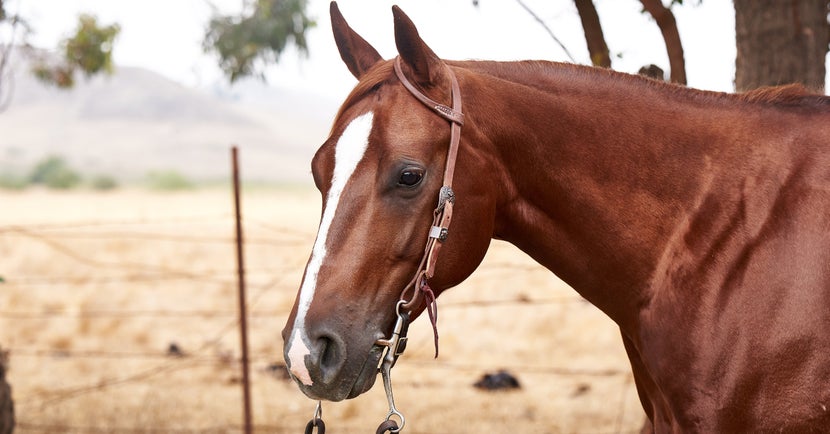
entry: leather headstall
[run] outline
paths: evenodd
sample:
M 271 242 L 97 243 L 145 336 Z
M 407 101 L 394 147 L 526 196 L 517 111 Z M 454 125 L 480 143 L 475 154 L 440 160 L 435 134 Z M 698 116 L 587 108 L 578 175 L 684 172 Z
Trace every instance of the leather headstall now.
M 409 310 L 415 307 L 422 292 L 426 298 L 426 308 L 433 327 L 435 342 L 435 356 L 438 356 L 437 312 L 437 306 L 435 302 L 435 296 L 428 284 L 428 279 L 433 277 L 439 252 L 449 233 L 449 228 L 452 218 L 455 195 L 452 189 L 452 183 L 460 139 L 461 127 L 464 122 L 459 84 L 451 68 L 445 65 L 451 84 L 452 107 L 437 102 L 425 95 L 410 82 L 403 73 L 401 66 L 401 58 L 397 57 L 394 62 L 394 69 L 397 76 L 405 88 L 420 102 L 443 118 L 449 121 L 451 125 L 451 133 L 442 186 L 439 192 L 438 204 L 434 212 L 433 222 L 429 232 L 424 255 L 412 281 L 402 290 L 401 299 L 404 303 L 401 308 Z M 411 287 L 413 292 L 410 299 L 406 297 Z

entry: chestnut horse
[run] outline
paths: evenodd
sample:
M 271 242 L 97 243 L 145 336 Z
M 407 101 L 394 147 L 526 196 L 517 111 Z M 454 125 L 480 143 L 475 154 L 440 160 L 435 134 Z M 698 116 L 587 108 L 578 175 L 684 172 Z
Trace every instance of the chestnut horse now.
M 425 241 L 437 238 L 430 223 L 446 166 L 455 166 L 453 221 L 428 283 L 434 295 L 461 282 L 477 268 L 493 238 L 509 241 L 555 274 L 619 325 L 643 407 L 657 432 L 827 432 L 830 428 L 830 99 L 792 86 L 735 95 L 695 90 L 602 69 L 539 61 L 507 62 L 442 60 L 426 45 L 407 16 L 393 6 L 399 70 L 350 28 L 332 3 L 332 26 L 342 59 L 359 82 L 337 113 L 330 135 L 312 160 L 313 178 L 324 199 L 320 227 L 295 305 L 283 331 L 286 364 L 301 390 L 309 397 L 336 401 L 357 396 L 373 386 L 384 347 L 396 319 L 396 306 L 423 261 Z M 414 96 L 419 92 L 446 108 L 463 99 L 463 119 L 449 120 Z M 451 157 L 451 125 L 463 123 L 456 156 Z M 427 307 L 424 296 L 407 308 L 415 317 Z M 457 79 L 459 95 L 450 91 Z

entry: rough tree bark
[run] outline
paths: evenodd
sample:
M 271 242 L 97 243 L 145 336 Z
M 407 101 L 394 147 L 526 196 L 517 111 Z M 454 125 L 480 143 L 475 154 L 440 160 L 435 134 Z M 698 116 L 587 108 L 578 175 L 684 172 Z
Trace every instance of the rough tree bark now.
M 686 85 L 687 83 L 685 67 L 684 53 L 675 18 L 671 10 L 663 5 L 662 0 L 640 0 L 645 9 L 655 20 L 662 33 L 670 63 L 670 80 L 675 83 Z
M 11 393 L 11 389 L 6 380 L 5 376 L 7 368 L 7 353 L 0 348 L 0 434 L 11 434 L 14 430 L 15 423 L 12 398 Z
M 827 20 L 828 0 L 734 0 L 737 50 L 735 87 L 740 92 L 764 86 L 794 83 L 800 83 L 813 90 L 823 92 L 825 83 L 825 58 L 827 54 L 830 29 Z
M 611 60 L 609 51 L 599 19 L 598 14 L 592 0 L 574 0 L 578 13 L 580 17 L 590 57 L 593 65 L 598 67 L 611 68 Z

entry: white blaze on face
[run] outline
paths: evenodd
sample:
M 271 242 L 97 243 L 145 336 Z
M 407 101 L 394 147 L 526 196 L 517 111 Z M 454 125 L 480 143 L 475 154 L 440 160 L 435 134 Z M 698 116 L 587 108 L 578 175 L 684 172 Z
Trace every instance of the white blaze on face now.
M 316 288 L 318 274 L 326 256 L 326 244 L 328 233 L 336 212 L 344 188 L 359 162 L 362 158 L 368 145 L 368 139 L 373 120 L 373 113 L 369 112 L 354 119 L 347 127 L 338 141 L 335 148 L 335 165 L 330 188 L 326 202 L 326 208 L 322 217 L 317 236 L 307 268 L 305 277 L 300 290 L 297 312 L 293 326 L 293 330 L 290 338 L 288 354 L 291 373 L 305 385 L 311 385 L 312 381 L 305 364 L 305 356 L 310 354 L 308 338 L 304 328 L 306 315 L 313 299 Z

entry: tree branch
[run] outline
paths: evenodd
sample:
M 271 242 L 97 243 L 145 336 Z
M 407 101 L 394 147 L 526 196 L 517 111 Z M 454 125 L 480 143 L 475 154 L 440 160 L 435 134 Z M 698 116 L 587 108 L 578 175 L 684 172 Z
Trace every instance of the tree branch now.
M 11 103 L 14 87 L 13 82 L 13 78 L 9 63 L 11 57 L 13 53 L 17 28 L 20 21 L 18 16 L 7 16 L 3 7 L 2 0 L 0 0 L 0 11 L 3 15 L 1 21 L 10 20 L 9 41 L 5 44 L 0 44 L 0 112 L 3 112 Z
M 686 78 L 684 54 L 675 18 L 671 10 L 665 7 L 661 0 L 640 0 L 643 6 L 655 20 L 662 33 L 670 63 L 670 81 L 685 85 L 687 82 Z
M 564 45 L 555 35 L 550 28 L 546 25 L 542 19 L 521 0 L 516 0 L 519 5 L 527 11 L 546 31 L 556 43 L 560 46 L 567 56 L 573 63 L 577 63 L 573 57 Z
M 592 0 L 574 0 L 578 12 L 581 20 L 588 50 L 593 65 L 605 68 L 611 68 L 611 60 L 608 47 L 605 40 L 601 24 L 595 7 Z

